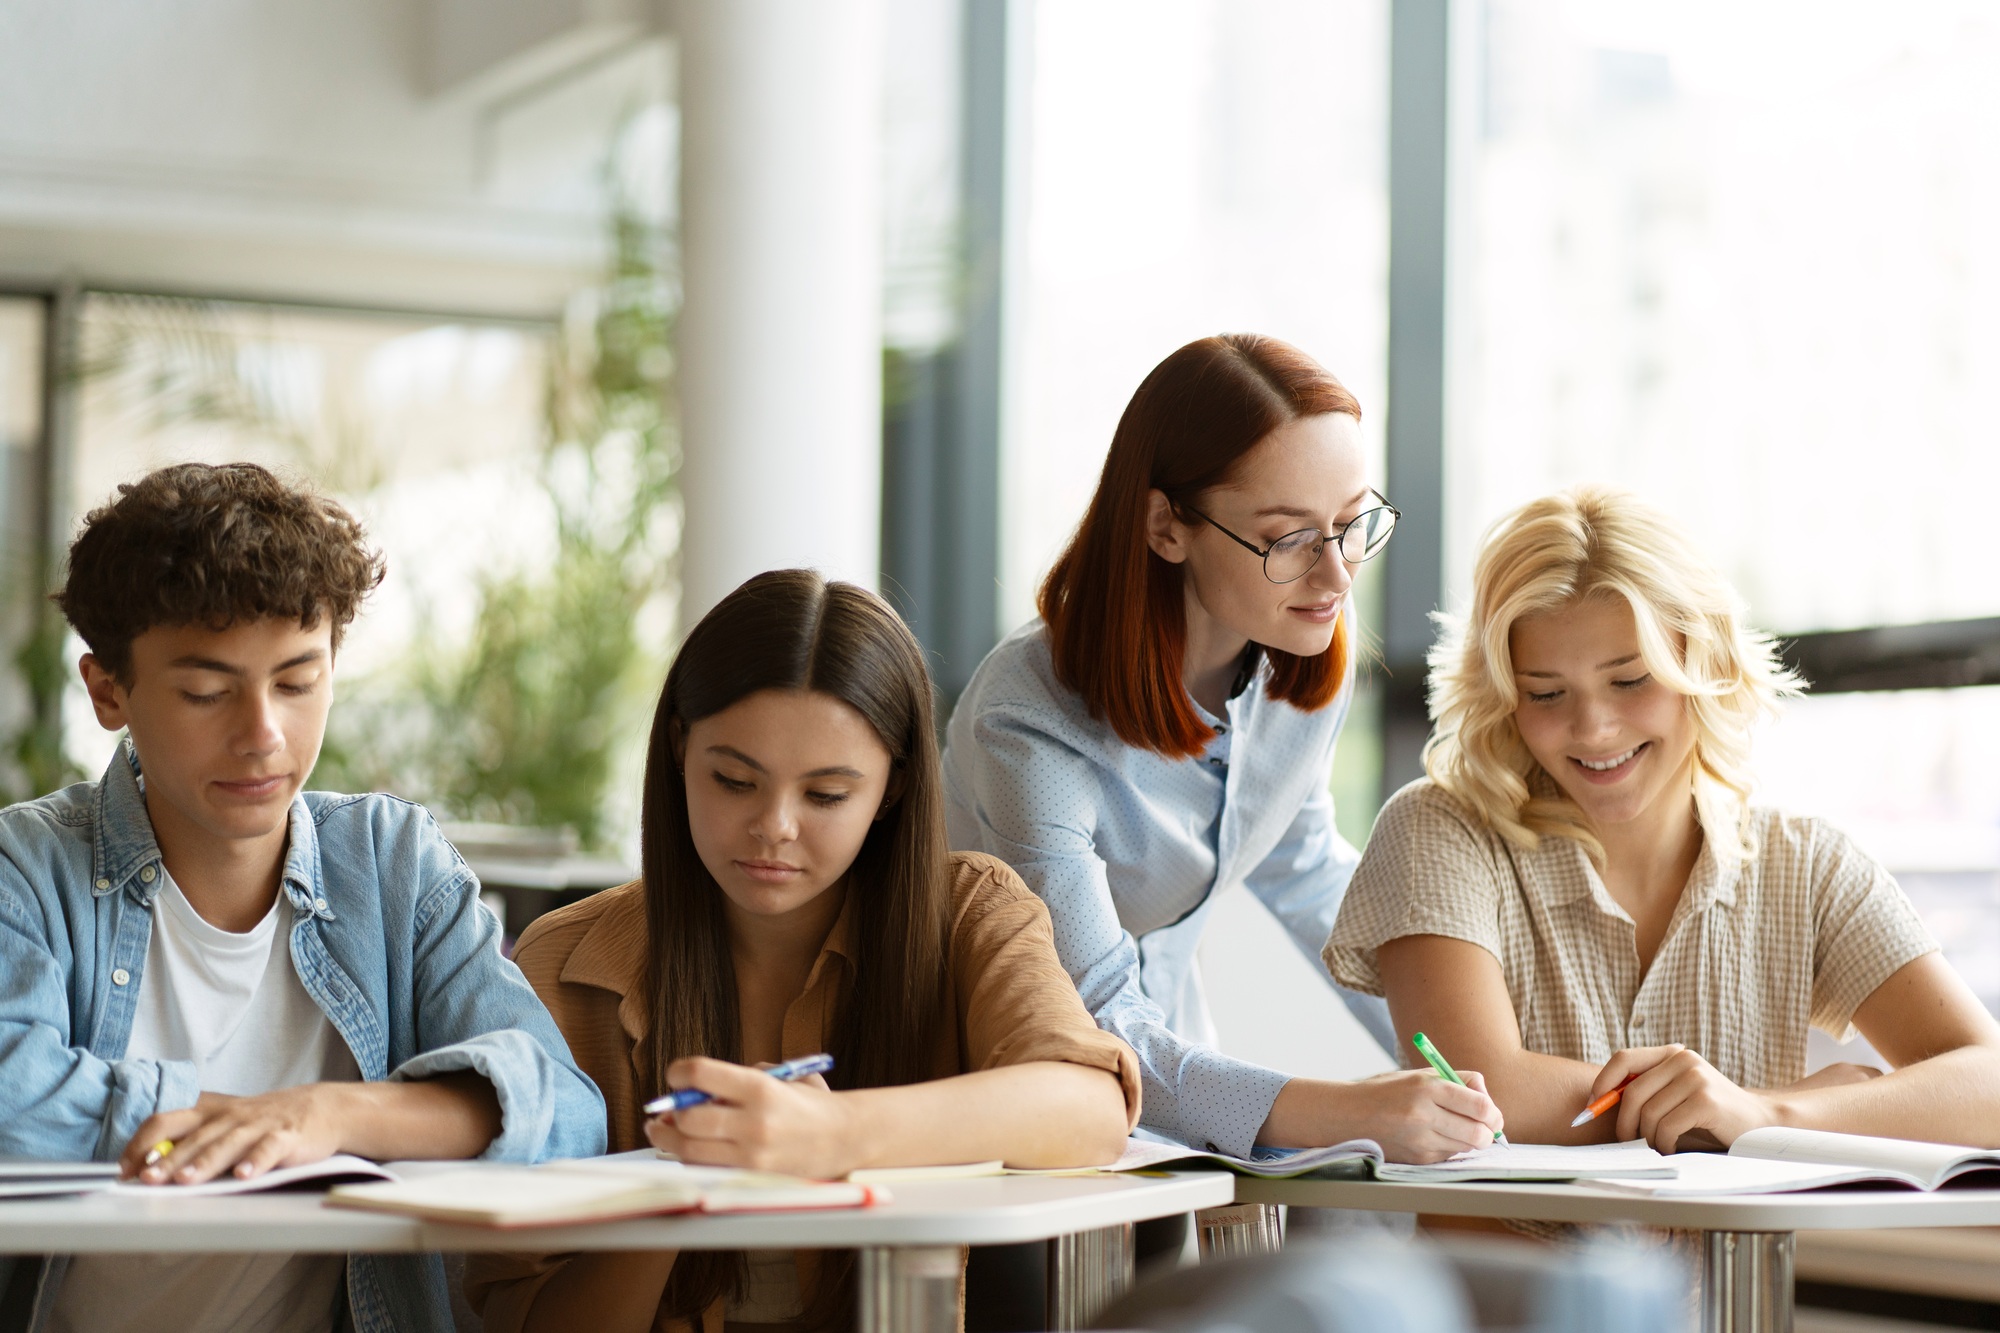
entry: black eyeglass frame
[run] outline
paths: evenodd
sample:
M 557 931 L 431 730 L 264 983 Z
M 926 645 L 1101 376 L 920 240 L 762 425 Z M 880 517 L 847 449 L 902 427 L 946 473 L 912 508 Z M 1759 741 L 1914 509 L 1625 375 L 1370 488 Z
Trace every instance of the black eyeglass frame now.
M 1176 507 L 1189 512 L 1264 561 L 1264 573 L 1268 581 L 1280 586 L 1303 578 L 1316 568 L 1329 544 L 1334 545 L 1344 559 L 1343 539 L 1348 530 L 1379 510 L 1386 510 L 1393 516 L 1389 533 L 1375 549 L 1348 563 L 1357 564 L 1371 559 L 1385 548 L 1401 517 L 1401 512 L 1378 490 L 1371 487 L 1369 492 L 1383 503 L 1363 511 L 1332 534 L 1315 528 L 1300 529 L 1283 535 L 1266 548 L 1260 548 L 1190 505 L 1182 504 Z M 1290 538 L 1308 532 L 1314 533 L 1320 540 L 1310 564 L 1292 579 L 1280 580 L 1272 577 L 1268 567 L 1268 559 L 1275 547 Z

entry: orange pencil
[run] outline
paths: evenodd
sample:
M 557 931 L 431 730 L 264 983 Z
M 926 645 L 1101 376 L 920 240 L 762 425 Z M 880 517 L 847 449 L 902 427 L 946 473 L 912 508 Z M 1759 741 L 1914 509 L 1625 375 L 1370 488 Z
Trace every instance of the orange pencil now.
M 1636 1073 L 1626 1077 L 1621 1083 L 1589 1103 L 1582 1112 L 1575 1117 L 1571 1123 L 1571 1127 L 1579 1127 L 1598 1117 L 1620 1102 L 1624 1088 L 1637 1077 Z

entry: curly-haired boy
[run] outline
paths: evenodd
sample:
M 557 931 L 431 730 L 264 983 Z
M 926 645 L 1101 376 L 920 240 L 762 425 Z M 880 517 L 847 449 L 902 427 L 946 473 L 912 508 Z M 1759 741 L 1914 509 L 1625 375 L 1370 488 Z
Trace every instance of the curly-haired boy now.
M 522 1161 L 603 1151 L 603 1105 L 534 993 L 497 947 L 497 925 L 477 904 L 478 884 L 422 808 L 387 796 L 303 792 L 324 738 L 340 637 L 383 572 L 347 511 L 252 465 L 181 464 L 154 471 L 87 516 L 56 599 L 89 648 L 79 665 L 100 725 L 128 733 L 102 778 L 0 812 L 0 1157 L 117 1160 L 127 1176 L 165 1188 L 353 1153 L 379 1159 L 477 1157 Z M 53 1256 L 34 1283 L 34 1328 L 335 1328 L 345 1308 L 358 1330 L 450 1327 L 449 1298 L 438 1256 Z

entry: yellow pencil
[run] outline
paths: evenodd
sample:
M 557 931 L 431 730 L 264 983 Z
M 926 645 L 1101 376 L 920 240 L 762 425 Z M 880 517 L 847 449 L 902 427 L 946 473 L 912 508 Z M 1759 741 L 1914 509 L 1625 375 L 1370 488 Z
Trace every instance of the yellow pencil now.
M 143 1163 L 143 1167 L 153 1167 L 176 1149 L 173 1140 L 164 1139 L 156 1143 L 147 1153 Z

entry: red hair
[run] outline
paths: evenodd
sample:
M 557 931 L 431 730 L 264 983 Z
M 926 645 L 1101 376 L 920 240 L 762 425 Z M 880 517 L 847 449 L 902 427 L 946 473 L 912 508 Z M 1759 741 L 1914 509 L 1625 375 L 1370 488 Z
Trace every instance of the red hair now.
M 1037 604 L 1048 629 L 1055 675 L 1126 743 L 1178 758 L 1198 756 L 1216 734 L 1197 713 L 1181 679 L 1186 630 L 1182 567 L 1156 556 L 1147 543 L 1148 492 L 1160 489 L 1176 507 L 1193 504 L 1204 490 L 1227 482 L 1238 462 L 1275 428 L 1302 417 L 1337 412 L 1360 418 L 1360 404 L 1338 380 L 1300 350 L 1275 339 L 1247 333 L 1201 339 L 1182 347 L 1156 366 L 1136 390 L 1116 429 L 1096 492 L 1076 532 L 1041 587 Z M 1307 658 L 1263 647 L 1271 666 L 1268 695 L 1310 712 L 1335 698 L 1345 678 L 1348 646 L 1344 619 L 1325 652 Z

